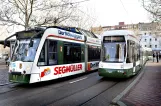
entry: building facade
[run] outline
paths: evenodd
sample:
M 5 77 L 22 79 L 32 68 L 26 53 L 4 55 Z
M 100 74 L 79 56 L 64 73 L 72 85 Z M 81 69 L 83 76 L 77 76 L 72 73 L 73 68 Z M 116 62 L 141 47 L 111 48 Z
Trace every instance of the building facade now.
M 93 32 L 96 34 L 100 35 L 102 32 L 110 30 L 120 30 L 118 29 L 123 30 L 128 30 L 126 29 L 131 30 L 132 30 L 136 33 L 138 33 L 138 24 L 126 24 L 123 22 L 119 22 L 119 24 L 118 25 L 110 26 L 104 26 L 100 27 L 102 26 L 96 27 L 92 27 L 91 30 Z
M 106 26 L 100 27 L 102 26 L 91 28 L 91 31 L 98 35 L 102 35 L 100 34 L 104 32 L 104 31 L 113 30 L 125 30 L 123 29 L 127 30 L 131 30 L 135 32 L 134 33 L 140 38 L 141 45 L 144 47 L 152 48 L 153 51 L 161 51 L 161 24 L 160 24 L 156 22 L 146 23 L 130 24 L 126 24 L 123 22 L 119 22 L 119 24 L 118 25 L 110 26 Z

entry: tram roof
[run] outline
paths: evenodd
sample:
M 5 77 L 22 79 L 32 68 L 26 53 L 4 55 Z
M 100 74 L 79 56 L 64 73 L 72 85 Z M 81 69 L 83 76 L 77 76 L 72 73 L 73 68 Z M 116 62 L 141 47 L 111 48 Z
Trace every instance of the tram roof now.
M 109 36 L 122 35 L 135 35 L 133 31 L 125 30 L 109 30 L 111 31 L 107 31 L 103 32 L 102 36 L 106 36 L 111 35 Z
M 75 27 L 61 26 L 41 26 L 43 27 L 38 27 L 30 28 L 30 29 L 17 32 L 14 34 L 21 33 L 29 31 L 35 31 L 39 32 L 40 31 L 44 31 L 48 29 L 49 28 L 55 28 L 64 30 L 75 33 L 80 34 L 84 36 L 86 36 L 94 38 L 98 38 L 93 32 L 85 30 L 86 29 L 83 29 Z

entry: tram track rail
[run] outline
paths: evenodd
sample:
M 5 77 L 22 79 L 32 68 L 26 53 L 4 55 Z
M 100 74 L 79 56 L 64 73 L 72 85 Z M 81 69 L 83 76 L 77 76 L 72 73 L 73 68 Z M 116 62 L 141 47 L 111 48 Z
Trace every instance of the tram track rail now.
M 120 82 L 117 82 L 115 83 L 106 89 L 100 92 L 100 93 L 89 99 L 85 102 L 81 104 L 77 105 L 78 106 L 82 106 L 87 103 L 91 100 L 102 94 L 113 87 L 119 83 Z
M 71 96 L 77 93 L 87 89 L 98 84 L 99 83 L 104 81 L 99 81 L 101 82 L 98 82 L 91 86 L 86 88 L 81 89 L 72 93 L 61 98 L 55 100 L 50 103 L 46 104 L 43 105 L 48 106 L 49 106 L 54 103 L 61 100 Z
M 102 79 L 104 78 L 100 79 L 100 81 L 94 84 L 89 87 L 84 88 L 70 94 L 58 99 L 51 102 L 52 103 L 44 104 L 46 106 L 53 106 L 54 103 L 54 105 L 54 106 L 58 106 L 56 105 L 55 104 L 56 103 L 64 99 L 74 95 L 78 93 L 82 92 L 95 86 L 101 83 L 102 83 L 107 81 Z M 113 84 L 112 84 L 108 87 L 103 90 L 99 93 L 89 99 L 82 103 L 76 106 L 81 106 L 85 104 L 96 97 L 100 95 L 109 89 L 110 89 L 119 83 L 120 82 L 113 82 Z
M 58 80 L 52 80 L 57 82 L 52 83 L 52 81 L 41 82 L 40 83 L 30 84 L 22 84 L 10 82 L 8 83 L 0 84 L 2 90 L 2 88 L 10 88 L 10 90 L 6 89 L 8 90 L 1 92 L 0 90 L 0 94 L 1 94 L 13 91 L 21 90 L 29 88 L 29 89 L 32 88 L 30 89 L 37 87 L 35 88 L 40 87 L 42 87 L 43 84 L 45 88 L 49 88 L 49 90 L 52 89 L 56 89 L 60 88 L 69 84 L 71 84 L 71 82 L 81 78 L 85 78 L 86 76 L 86 79 L 89 79 L 96 76 L 97 74 L 93 72 L 94 73 L 87 74 L 84 76 L 80 76 L 76 77 L 76 76 L 72 79 L 68 80 L 58 79 Z M 59 83 L 59 80 L 64 80 L 62 81 L 64 82 L 60 81 Z
M 20 100 L 14 104 L 12 105 L 20 105 L 24 104 L 31 105 L 42 105 L 49 106 L 51 105 L 58 106 L 54 104 L 57 104 L 58 104 L 65 101 L 65 100 L 70 99 L 74 97 L 76 97 L 76 95 L 78 95 L 78 99 L 80 98 L 82 94 L 86 94 L 88 96 L 87 100 L 86 98 L 80 99 L 79 103 L 78 104 L 74 104 L 74 106 L 81 105 L 81 106 L 84 105 L 94 99 L 110 89 L 113 89 L 114 86 L 123 81 L 121 81 L 113 79 L 107 79 L 100 77 L 98 77 L 97 73 L 92 73 L 94 74 L 91 74 L 79 77 L 73 78 L 64 82 L 59 84 L 59 81 L 57 85 L 57 82 L 55 87 L 55 84 L 49 84 L 49 87 L 48 84 L 43 87 L 39 86 L 34 88 L 29 86 L 30 87 L 22 87 L 18 85 L 18 88 L 16 85 L 12 91 L 8 91 L 8 94 L 7 93 L 2 95 L 1 96 L 0 98 L 7 97 L 8 97 L 8 95 L 15 95 L 14 98 L 11 97 L 7 99 L 2 99 L 2 101 L 0 103 L 1 104 L 5 105 L 6 103 L 8 104 L 12 103 L 16 100 Z M 43 102 L 37 103 L 39 102 L 31 102 L 34 101 L 44 101 L 39 97 L 48 98 L 49 96 L 49 94 L 51 99 L 45 99 L 45 101 Z M 79 79 L 84 79 L 74 83 L 70 83 L 72 80 L 76 81 Z M 50 95 L 53 93 L 58 96 L 54 96 Z M 19 93 L 23 93 L 23 95 L 16 95 Z M 94 94 L 91 93 L 94 91 Z M 90 84 L 88 83 L 91 82 Z M 67 91 L 69 90 L 70 92 Z M 89 95 L 88 93 L 89 91 Z M 25 98 L 25 102 L 24 100 Z M 34 95 L 36 96 L 33 96 Z M 26 99 L 27 98 L 29 99 Z
M 14 96 L 14 99 L 13 98 L 9 98 L 6 100 L 2 100 L 4 101 L 2 102 L 1 100 L 1 103 L 6 103 L 4 102 L 6 101 L 8 104 L 9 101 L 13 101 L 13 100 L 18 99 L 22 97 L 23 99 L 24 95 L 25 95 L 26 99 L 27 98 L 33 97 L 33 95 L 43 95 L 44 91 L 45 93 L 50 92 L 50 91 L 55 89 L 56 90 L 60 88 L 61 89 L 63 89 L 65 85 L 66 87 L 67 85 L 70 86 L 74 84 L 77 84 L 75 83 L 70 84 L 70 81 L 66 81 L 68 82 L 62 85 L 63 86 L 55 87 L 45 87 L 50 89 L 44 89 L 35 93 L 34 91 L 38 89 L 33 89 L 35 90 L 31 89 L 29 90 L 32 90 L 32 92 L 26 94 L 28 95 L 25 94 L 20 96 L 21 95 L 17 96 Z M 14 94 L 17 93 L 17 90 L 19 92 L 18 90 L 25 90 L 25 88 L 15 88 L 14 90 L 8 91 L 9 94 L 11 92 L 13 92 Z M 59 99 L 55 99 L 55 102 L 62 99 L 67 97 L 71 95 L 72 94 L 68 94 L 70 95 L 64 96 L 63 97 Z M 96 77 L 96 74 L 92 75 L 93 76 L 86 78 L 89 79 L 93 77 Z M 80 90 L 75 91 L 77 92 L 71 93 L 73 94 L 81 91 L 84 89 L 80 89 Z M 95 85 L 99 83 L 101 81 L 99 81 L 95 84 L 93 85 Z M 21 92 L 25 92 L 23 91 L 19 91 Z M 5 93 L 7 93 L 8 92 L 4 92 Z M 87 89 L 86 87 L 85 89 Z

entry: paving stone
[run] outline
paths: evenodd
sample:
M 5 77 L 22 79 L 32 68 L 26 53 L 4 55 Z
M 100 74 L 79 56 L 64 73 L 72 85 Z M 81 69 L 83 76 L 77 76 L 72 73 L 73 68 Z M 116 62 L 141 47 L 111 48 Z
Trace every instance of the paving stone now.
M 161 106 L 161 64 L 159 63 L 154 63 L 150 61 L 149 63 L 148 61 L 145 67 L 145 72 L 144 74 L 138 83 L 120 100 L 126 104 L 128 106 Z

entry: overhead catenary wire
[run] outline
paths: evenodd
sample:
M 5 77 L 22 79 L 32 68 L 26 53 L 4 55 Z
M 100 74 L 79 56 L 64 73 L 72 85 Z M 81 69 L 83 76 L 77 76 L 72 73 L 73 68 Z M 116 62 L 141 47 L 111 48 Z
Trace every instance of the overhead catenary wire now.
M 73 2 L 73 4 L 80 3 L 88 1 L 91 1 L 89 0 L 81 0 L 83 1 Z
M 133 23 L 130 17 L 128 12 L 125 7 L 122 1 L 123 0 L 120 0 L 120 2 L 124 9 L 131 22 L 132 25 Z
M 62 5 L 60 6 L 71 5 L 82 3 L 87 1 L 91 1 L 89 0 L 81 0 L 83 1 L 71 2 L 62 4 Z M 61 5 L 56 5 L 52 7 L 57 7 Z

